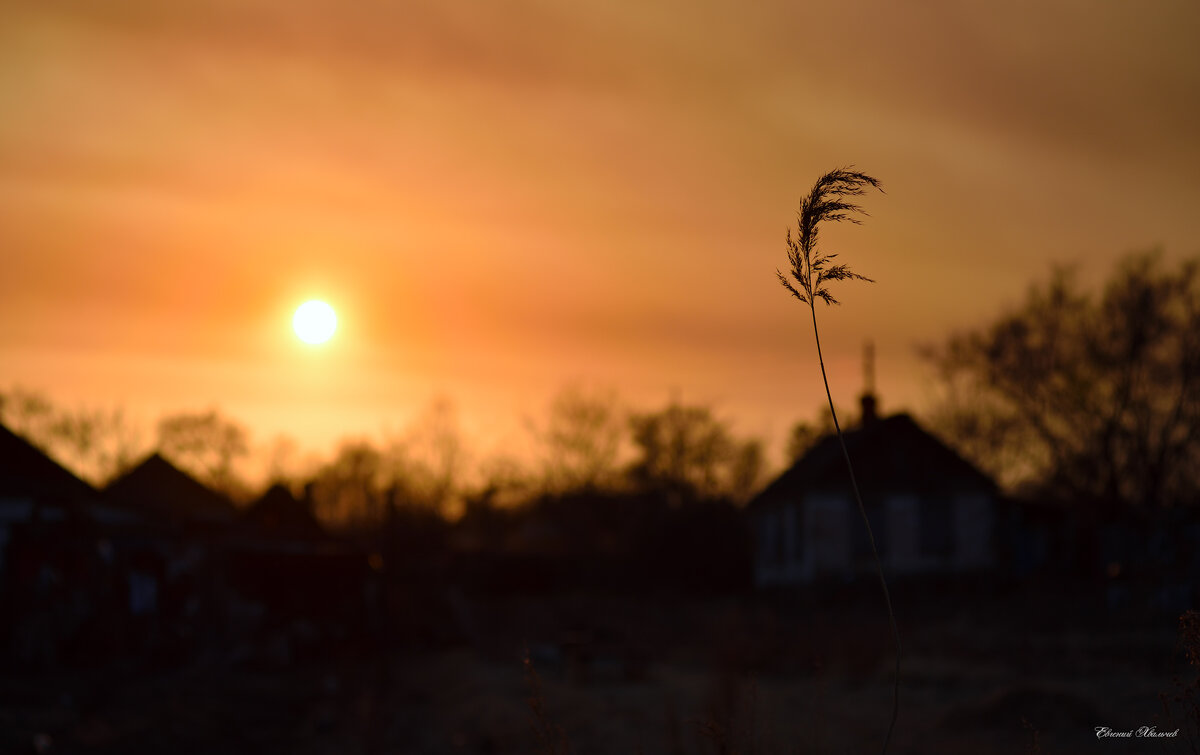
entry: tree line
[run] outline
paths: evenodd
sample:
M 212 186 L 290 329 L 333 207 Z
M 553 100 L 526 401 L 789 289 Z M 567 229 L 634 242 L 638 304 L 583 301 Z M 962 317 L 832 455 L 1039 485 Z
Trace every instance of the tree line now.
M 938 435 L 1013 492 L 1085 505 L 1156 507 L 1193 505 L 1200 497 L 1200 339 L 1200 259 L 1168 264 L 1160 252 L 1143 252 L 1121 258 L 1099 291 L 1085 290 L 1073 268 L 1056 268 L 1047 280 L 1031 286 L 1023 301 L 982 326 L 953 333 L 920 353 L 935 372 L 940 395 L 921 417 Z M 437 400 L 405 431 L 380 441 L 358 439 L 342 441 L 331 458 L 302 468 L 296 464 L 294 444 L 279 440 L 267 451 L 270 479 L 308 487 L 320 516 L 330 522 L 379 521 L 388 501 L 439 514 L 460 513 L 468 502 L 523 502 L 582 494 L 652 494 L 676 504 L 717 499 L 743 504 L 765 480 L 766 462 L 762 440 L 738 435 L 710 407 L 673 399 L 654 409 L 630 409 L 614 391 L 568 386 L 550 400 L 542 417 L 526 422 L 536 452 L 530 459 L 494 458 L 473 464 L 452 403 Z M 66 409 L 36 392 L 14 389 L 0 393 L 0 420 L 94 484 L 103 485 L 153 448 L 208 485 L 242 501 L 254 493 L 238 470 L 252 453 L 248 431 L 215 409 L 162 416 L 150 438 L 120 410 Z M 797 458 L 832 429 L 826 412 L 817 412 L 813 420 L 796 422 L 787 442 L 788 460 Z
M 486 459 L 472 468 L 470 454 L 451 401 L 437 399 L 405 430 L 378 441 L 362 437 L 343 440 L 328 459 L 314 464 L 297 463 L 294 442 L 280 438 L 266 451 L 269 482 L 307 489 L 319 516 L 330 522 L 359 523 L 382 521 L 388 503 L 441 514 L 459 512 L 468 500 L 532 499 L 580 494 L 651 493 L 679 502 L 718 499 L 742 502 L 761 480 L 765 462 L 760 440 L 740 437 L 710 407 L 673 400 L 656 409 L 637 411 L 624 406 L 615 392 L 570 386 L 553 396 L 542 419 L 526 422 L 536 451 L 529 461 L 508 457 Z M 240 501 L 255 493 L 239 470 L 252 454 L 247 428 L 215 409 L 167 414 L 156 423 L 152 441 L 119 410 L 71 409 L 57 406 L 42 394 L 18 388 L 0 394 L 0 421 L 94 484 L 101 487 L 136 464 L 145 454 L 155 450 L 208 486 Z

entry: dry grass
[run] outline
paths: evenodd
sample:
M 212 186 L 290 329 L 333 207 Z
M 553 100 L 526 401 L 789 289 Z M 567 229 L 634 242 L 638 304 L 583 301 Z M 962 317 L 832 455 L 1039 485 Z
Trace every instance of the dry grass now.
M 888 657 L 878 651 L 887 630 L 865 619 L 873 605 L 824 604 L 802 612 L 783 611 L 768 602 L 723 600 L 663 601 L 574 596 L 515 600 L 488 597 L 485 646 L 402 651 L 389 657 L 389 688 L 378 689 L 378 659 L 358 658 L 267 672 L 201 667 L 168 673 L 98 670 L 88 675 L 0 676 L 0 751 L 24 752 L 38 733 L 51 737 L 56 751 L 78 753 L 222 752 L 239 753 L 472 755 L 561 752 L 585 755 L 644 752 L 648 755 L 792 755 L 858 753 L 876 748 L 886 725 L 876 713 L 890 697 Z M 1093 617 L 1073 616 L 1065 627 L 1027 611 L 1023 597 L 950 600 L 956 609 L 939 618 L 904 624 L 914 639 L 905 663 L 905 721 L 890 747 L 899 755 L 997 755 L 1031 750 L 1035 726 L 1038 746 L 1046 754 L 1094 750 L 1093 726 L 1168 728 L 1153 717 L 1163 712 L 1158 693 L 1171 687 L 1176 633 L 1170 617 L 1136 626 L 1109 626 Z M 647 639 L 654 656 L 644 681 L 597 675 L 584 679 L 539 663 L 534 686 L 522 660 L 523 636 L 533 646 L 571 624 L 601 625 L 616 620 Z M 1188 713 L 1171 698 L 1176 717 Z M 905 607 L 919 604 L 905 592 Z

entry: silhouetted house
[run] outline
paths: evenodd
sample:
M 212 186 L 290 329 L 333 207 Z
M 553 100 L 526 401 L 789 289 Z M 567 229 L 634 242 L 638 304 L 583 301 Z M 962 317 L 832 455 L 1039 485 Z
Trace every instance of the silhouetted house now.
M 260 644 L 266 642 L 275 661 L 286 660 L 327 647 L 333 638 L 346 636 L 362 630 L 373 572 L 367 551 L 329 533 L 313 514 L 310 494 L 298 499 L 283 485 L 274 485 L 242 512 L 223 540 L 224 582 L 236 599 L 236 608 L 253 618 L 244 628 L 247 636 Z
M 161 645 L 174 645 L 173 653 L 189 653 L 197 640 L 196 627 L 205 626 L 205 639 L 211 636 L 224 602 L 221 585 L 222 540 L 236 520 L 236 509 L 227 498 L 208 488 L 155 453 L 105 487 L 103 498 L 110 507 L 138 516 L 139 524 L 110 530 L 112 547 L 124 578 L 130 633 L 140 645 L 153 639 Z
M 874 396 L 864 395 L 862 426 L 845 433 L 845 440 L 880 555 L 890 576 L 953 575 L 991 569 L 997 565 L 995 534 L 997 490 L 993 481 L 904 414 L 876 418 Z M 755 540 L 755 583 L 760 586 L 803 583 L 826 578 L 846 579 L 875 569 L 868 538 L 855 502 L 844 455 L 836 435 L 827 436 L 762 491 L 748 506 Z
M 138 465 L 109 484 L 104 491 L 105 500 L 118 507 L 137 514 L 163 531 L 193 537 L 210 535 L 224 530 L 236 520 L 236 510 L 232 503 L 222 495 L 208 488 L 155 452 Z
M 105 512 L 93 488 L 6 427 L 0 426 L 0 641 L 0 653 L 22 664 L 44 666 L 57 664 L 71 644 L 91 630 L 89 622 L 110 590 L 114 573 L 111 548 L 107 547 L 102 526 L 96 522 Z
M 276 543 L 294 543 L 298 545 L 314 545 L 332 542 L 331 536 L 319 522 L 312 511 L 311 501 L 307 499 L 297 499 L 288 488 L 280 484 L 274 484 L 260 498 L 251 504 L 241 513 L 239 530 L 244 537 L 250 537 Z
M 92 548 L 97 537 L 96 522 L 122 518 L 99 505 L 97 491 L 24 439 L 0 424 L 0 580 L 13 569 L 24 572 L 50 568 L 48 559 L 61 555 L 69 539 L 73 548 Z M 61 578 L 44 572 L 43 580 Z M 61 572 L 61 564 L 53 569 Z
M 86 504 L 95 498 L 95 491 L 86 483 L 64 468 L 30 443 L 0 424 L 0 563 L 13 526 L 33 522 L 57 522 L 65 520 L 69 514 L 78 514 Z

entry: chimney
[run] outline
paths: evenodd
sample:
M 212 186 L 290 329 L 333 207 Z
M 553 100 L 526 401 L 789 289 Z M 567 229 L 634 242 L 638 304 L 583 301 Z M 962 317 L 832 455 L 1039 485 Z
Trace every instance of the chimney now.
M 861 415 L 860 426 L 866 427 L 878 421 L 878 404 L 874 389 L 875 378 L 874 371 L 874 349 L 873 342 L 867 341 L 864 346 L 863 372 L 864 380 L 864 390 L 860 398 L 861 408 Z
M 861 405 L 861 425 L 865 427 L 874 423 L 878 420 L 877 407 L 877 399 L 872 393 L 863 393 L 860 399 Z

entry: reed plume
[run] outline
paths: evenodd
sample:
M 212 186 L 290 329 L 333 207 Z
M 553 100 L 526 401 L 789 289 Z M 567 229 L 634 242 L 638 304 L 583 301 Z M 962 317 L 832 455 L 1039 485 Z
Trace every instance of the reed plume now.
M 869 187 L 883 191 L 880 182 L 868 174 L 846 168 L 831 171 L 818 179 L 808 195 L 801 200 L 796 235 L 789 229 L 786 237 L 791 280 L 781 271 L 777 270 L 778 279 L 790 293 L 810 308 L 817 352 L 834 427 L 848 468 L 855 500 L 868 536 L 892 630 L 896 651 L 892 715 L 882 750 L 886 754 L 898 715 L 901 653 L 901 642 L 889 591 L 873 533 L 858 487 L 851 461 L 834 407 L 822 355 L 814 301 L 819 299 L 830 305 L 839 303 L 827 288 L 830 282 L 849 280 L 874 281 L 850 270 L 847 265 L 833 262 L 837 255 L 822 253 L 817 247 L 820 224 L 846 221 L 856 224 L 861 222 L 858 216 L 867 214 L 853 199 L 864 194 Z

